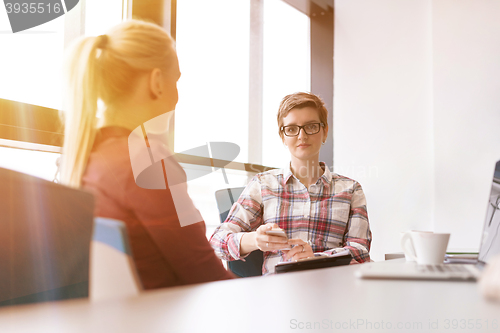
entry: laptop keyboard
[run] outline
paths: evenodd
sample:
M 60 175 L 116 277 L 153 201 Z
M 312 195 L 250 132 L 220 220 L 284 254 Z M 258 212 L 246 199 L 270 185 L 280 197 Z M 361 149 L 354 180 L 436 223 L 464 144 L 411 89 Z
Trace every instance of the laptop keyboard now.
M 470 272 L 463 266 L 461 265 L 419 265 L 417 266 L 419 271 L 428 272 L 433 272 L 452 273 L 466 273 Z

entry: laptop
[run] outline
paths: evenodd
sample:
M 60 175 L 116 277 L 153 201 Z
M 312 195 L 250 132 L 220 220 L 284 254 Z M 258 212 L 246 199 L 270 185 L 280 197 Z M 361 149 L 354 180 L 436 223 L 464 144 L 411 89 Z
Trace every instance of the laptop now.
M 0 167 L 0 306 L 48 301 L 82 297 L 88 297 L 89 283 L 89 257 L 90 243 L 92 235 L 94 200 L 92 195 L 83 191 L 71 188 L 29 175 Z
M 375 265 L 362 265 L 356 272 L 357 277 L 367 279 L 417 279 L 474 281 L 478 279 L 484 266 L 496 255 L 500 253 L 500 161 L 496 162 L 490 194 L 488 199 L 486 215 L 483 227 L 483 231 L 477 259 L 470 264 L 419 265 L 414 262 L 395 262 L 387 261 L 383 263 Z

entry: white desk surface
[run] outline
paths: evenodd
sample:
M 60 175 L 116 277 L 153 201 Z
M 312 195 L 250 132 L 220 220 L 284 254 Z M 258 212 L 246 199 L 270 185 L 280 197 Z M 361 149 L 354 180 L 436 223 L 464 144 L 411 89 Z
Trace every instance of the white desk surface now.
M 91 304 L 87 299 L 12 307 L 0 308 L 0 332 L 165 332 L 379 332 L 500 332 L 500 303 L 487 302 L 479 292 L 477 284 L 472 282 L 408 281 L 398 280 L 362 280 L 353 276 L 359 265 L 354 265 L 271 276 L 240 279 L 146 292 L 137 297 Z M 369 263 L 369 265 L 388 265 L 402 260 Z

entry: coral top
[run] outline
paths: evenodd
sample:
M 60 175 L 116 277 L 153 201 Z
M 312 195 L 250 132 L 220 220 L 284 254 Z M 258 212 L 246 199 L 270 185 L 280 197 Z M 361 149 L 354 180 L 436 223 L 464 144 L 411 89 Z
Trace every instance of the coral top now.
M 95 216 L 118 219 L 126 223 L 133 256 L 144 289 L 152 289 L 220 280 L 233 278 L 232 274 L 225 270 L 206 239 L 204 221 L 181 227 L 171 194 L 170 189 L 157 190 L 145 189 L 136 185 L 131 166 L 128 145 L 128 137 L 131 131 L 120 127 L 107 127 L 99 130 L 82 181 L 82 188 L 92 193 L 96 199 Z M 179 164 L 172 159 L 165 159 L 165 168 L 171 168 L 185 179 L 185 174 Z M 185 192 L 189 202 L 187 207 L 197 210 Z

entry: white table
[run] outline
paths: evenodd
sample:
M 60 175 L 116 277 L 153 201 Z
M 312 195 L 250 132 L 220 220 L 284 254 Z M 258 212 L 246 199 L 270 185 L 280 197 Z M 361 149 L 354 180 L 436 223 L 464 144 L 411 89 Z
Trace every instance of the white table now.
M 0 332 L 177 332 L 401 332 L 500 332 L 500 303 L 487 302 L 479 292 L 477 283 L 468 282 L 409 281 L 389 280 L 361 280 L 353 276 L 358 265 L 354 265 L 264 277 L 249 278 L 203 284 L 144 293 L 138 297 L 97 303 L 80 300 L 4 308 L 0 308 Z M 392 260 L 368 265 L 388 265 L 402 260 Z

